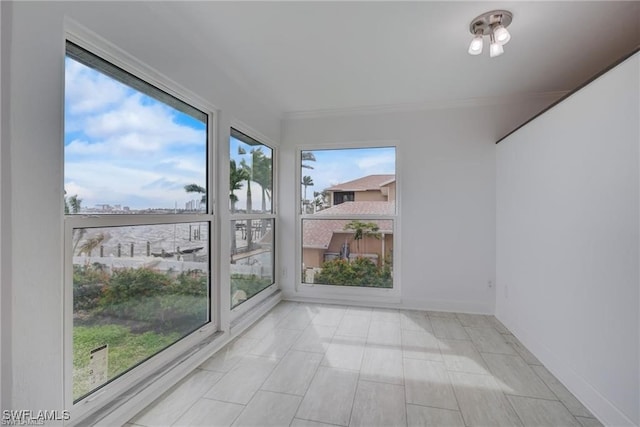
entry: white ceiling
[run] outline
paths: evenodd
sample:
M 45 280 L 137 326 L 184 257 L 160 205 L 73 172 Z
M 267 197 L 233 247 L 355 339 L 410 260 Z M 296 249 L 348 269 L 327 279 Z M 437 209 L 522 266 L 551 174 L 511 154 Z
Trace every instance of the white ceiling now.
M 508 99 L 573 89 L 602 69 L 640 45 L 640 2 L 514 2 L 223 2 L 153 3 L 152 10 L 181 32 L 206 58 L 282 113 L 353 109 L 376 106 L 443 104 L 479 98 Z M 513 12 L 513 22 L 509 28 L 512 38 L 501 57 L 489 59 L 487 42 L 482 56 L 469 56 L 467 50 L 471 37 L 468 28 L 470 21 L 479 14 L 499 7 Z

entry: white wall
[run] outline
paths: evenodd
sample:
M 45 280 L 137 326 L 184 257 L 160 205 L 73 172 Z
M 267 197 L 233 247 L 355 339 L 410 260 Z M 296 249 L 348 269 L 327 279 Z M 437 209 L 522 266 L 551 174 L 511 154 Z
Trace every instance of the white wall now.
M 640 58 L 637 54 L 501 142 L 497 148 L 497 315 L 593 413 L 609 426 L 636 425 L 640 424 L 639 358 L 639 197 L 639 176 Z
M 295 179 L 295 148 L 300 145 L 311 150 L 314 145 L 390 140 L 397 141 L 398 192 L 400 199 L 400 244 L 396 259 L 401 271 L 400 283 L 402 306 L 425 309 L 457 310 L 470 312 L 493 313 L 495 297 L 494 288 L 489 288 L 488 281 L 495 281 L 495 141 L 510 130 L 510 124 L 525 120 L 549 103 L 549 99 L 536 99 L 525 103 L 482 106 L 478 107 L 335 117 L 297 118 L 284 120 L 280 180 L 280 237 L 281 263 L 288 273 L 282 278 L 285 295 L 290 298 L 309 297 L 309 289 L 305 287 L 296 290 L 294 272 L 300 271 L 295 239 L 296 221 L 294 213 L 296 209 L 295 197 L 300 191 Z
M 69 17 L 222 110 L 219 116 L 220 135 L 228 135 L 228 127 L 232 120 L 240 120 L 274 140 L 279 141 L 280 124 L 279 117 L 218 69 L 198 55 L 199 51 L 185 48 L 188 44 L 173 24 L 154 14 L 153 2 L 69 2 L 17 2 L 6 8 L 2 4 L 2 43 L 11 38 L 10 52 L 2 51 L 2 87 L 10 89 L 9 98 L 3 90 L 2 105 L 2 239 L 2 304 L 9 293 L 12 299 L 11 324 L 2 319 L 2 372 L 3 404 L 18 409 L 46 410 L 63 409 L 63 219 L 62 215 L 63 173 L 63 104 L 65 17 Z M 221 185 L 220 190 L 226 207 L 227 188 Z M 11 363 L 4 356 L 5 349 L 10 349 Z M 5 72 L 8 58 L 11 80 Z M 4 396 L 7 389 L 11 396 L 11 402 Z M 5 277 L 12 277 L 11 284 L 4 282 Z M 8 374 L 12 376 L 12 382 L 5 383 Z M 4 186 L 10 182 L 11 186 L 6 193 Z M 11 169 L 4 168 L 10 159 Z M 6 224 L 7 212 L 12 221 Z M 7 111 L 11 119 L 5 121 Z
M 9 162 L 8 144 L 4 143 L 8 140 L 7 116 L 8 112 L 8 98 L 6 94 L 8 79 L 8 61 L 4 60 L 8 45 L 10 22 L 8 18 L 8 10 L 10 6 L 6 3 L 0 3 L 0 410 L 9 407 L 11 378 L 10 363 L 10 319 L 11 307 L 10 303 L 9 258 L 10 251 L 8 233 L 3 232 L 8 226 L 8 204 L 4 201 L 8 196 L 8 180 L 5 176 Z

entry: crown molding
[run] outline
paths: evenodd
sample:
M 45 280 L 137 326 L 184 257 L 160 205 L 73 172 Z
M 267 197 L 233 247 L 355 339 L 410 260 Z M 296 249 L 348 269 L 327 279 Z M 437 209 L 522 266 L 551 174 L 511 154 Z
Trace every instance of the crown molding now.
M 350 116 L 369 115 L 393 113 L 450 109 L 484 107 L 486 106 L 519 103 L 535 100 L 547 100 L 551 102 L 555 101 L 571 91 L 554 91 L 531 93 L 493 97 L 486 97 L 446 100 L 434 100 L 421 103 L 409 103 L 365 106 L 329 109 L 284 112 L 282 115 L 283 120 L 307 119 L 337 117 L 342 116 Z

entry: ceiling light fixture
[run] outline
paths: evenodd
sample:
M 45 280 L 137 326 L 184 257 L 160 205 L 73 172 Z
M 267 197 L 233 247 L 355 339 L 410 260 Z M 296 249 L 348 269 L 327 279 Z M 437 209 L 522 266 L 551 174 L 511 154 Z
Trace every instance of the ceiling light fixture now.
M 491 33 L 490 36 L 490 56 L 491 58 L 502 55 L 504 53 L 504 49 L 502 45 L 498 42 L 497 42 L 495 37 L 493 33 Z
M 472 55 L 478 55 L 482 52 L 483 42 L 483 36 L 489 35 L 491 42 L 489 52 L 491 58 L 501 55 L 504 51 L 503 46 L 510 41 L 511 36 L 507 28 L 511 23 L 513 16 L 511 12 L 504 10 L 494 10 L 480 15 L 471 21 L 469 29 L 474 36 L 467 52 Z

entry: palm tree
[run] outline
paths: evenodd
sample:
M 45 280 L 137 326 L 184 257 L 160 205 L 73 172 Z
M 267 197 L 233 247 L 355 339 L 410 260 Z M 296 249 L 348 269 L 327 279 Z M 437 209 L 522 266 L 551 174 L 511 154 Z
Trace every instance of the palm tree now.
M 246 213 L 252 213 L 252 203 L 251 182 L 253 178 L 253 170 L 251 166 L 242 158 L 240 165 L 245 174 L 245 178 L 247 183 Z M 253 245 L 252 236 L 252 220 L 247 220 L 246 231 L 247 245 L 247 249 L 251 250 Z
M 360 241 L 368 237 L 372 237 L 379 240 L 381 237 L 381 233 L 379 233 L 379 226 L 375 223 L 371 222 L 367 223 L 362 222 L 358 220 L 353 220 L 345 225 L 344 230 L 353 230 L 354 232 L 353 239 L 356 244 L 358 251 L 362 254 L 360 251 Z M 364 250 L 366 251 L 366 245 Z
M 206 189 L 203 187 L 193 183 L 192 184 L 188 184 L 184 186 L 185 191 L 189 193 L 201 193 L 203 194 L 201 198 L 201 204 L 206 206 L 207 198 L 206 193 Z
M 328 203 L 327 200 L 329 196 L 329 194 L 326 190 L 321 192 L 315 192 L 315 190 L 313 194 L 314 198 L 313 202 L 315 207 L 315 211 L 323 210 Z
M 307 161 L 311 161 L 315 162 L 316 160 L 315 155 L 310 151 L 303 151 L 301 154 L 301 158 L 302 162 Z M 310 165 L 302 163 L 301 166 L 302 168 L 311 169 L 315 169 Z
M 262 213 L 266 212 L 266 204 L 267 198 L 271 201 L 272 185 L 272 159 L 268 157 L 263 153 L 261 148 L 257 148 L 256 150 L 252 150 L 253 162 L 252 160 L 253 174 L 253 181 L 259 184 L 262 190 Z
M 92 251 L 99 246 L 105 240 L 105 236 L 103 233 L 99 233 L 94 236 L 89 238 L 81 245 L 79 250 L 78 255 L 85 253 L 87 257 L 91 257 Z
M 234 192 L 241 189 L 243 185 L 243 182 L 246 178 L 246 172 L 243 168 L 238 169 L 235 160 L 230 160 L 230 207 L 231 213 L 235 213 L 235 206 L 238 200 L 238 198 Z M 231 250 L 232 264 L 233 262 L 233 256 L 237 252 L 236 233 L 235 221 L 231 221 Z
M 76 214 L 80 212 L 81 208 L 81 204 L 82 200 L 78 198 L 78 195 L 74 195 L 69 198 L 69 203 L 70 209 L 73 214 Z
M 230 196 L 229 194 L 231 204 L 230 207 L 231 212 L 234 213 L 235 211 L 235 204 L 237 203 L 238 199 L 234 192 L 241 189 L 243 185 L 242 181 L 246 180 L 246 172 L 243 168 L 239 169 L 237 168 L 235 160 L 231 160 L 230 163 Z
M 79 199 L 77 194 L 72 196 L 67 200 L 66 194 L 66 190 L 64 190 L 64 213 L 69 214 L 71 213 L 76 214 L 80 212 L 82 199 Z
M 309 186 L 313 186 L 314 184 L 312 178 L 309 176 L 304 176 L 301 183 L 304 187 L 304 193 L 303 206 L 307 206 L 308 203 L 307 198 L 307 187 Z

